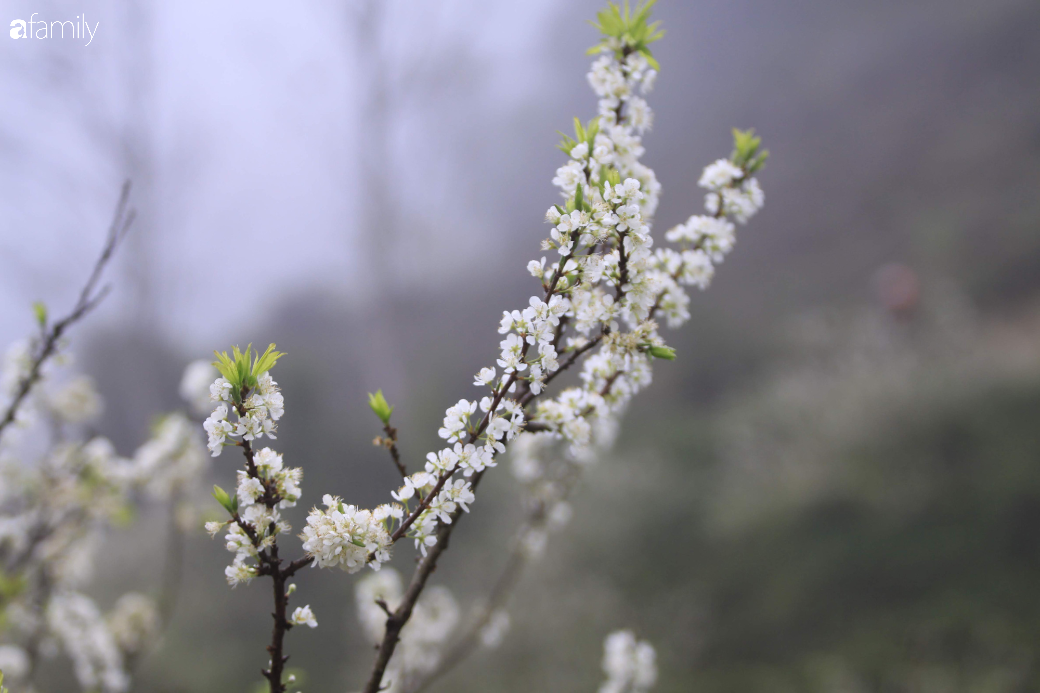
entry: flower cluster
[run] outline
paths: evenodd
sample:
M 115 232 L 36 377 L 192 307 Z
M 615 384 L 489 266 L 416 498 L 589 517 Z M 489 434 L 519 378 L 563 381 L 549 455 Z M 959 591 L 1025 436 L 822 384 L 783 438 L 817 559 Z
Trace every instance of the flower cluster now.
M 261 438 L 265 435 L 272 439 L 276 438 L 277 422 L 284 413 L 284 400 L 277 384 L 267 372 L 258 377 L 253 393 L 242 401 L 236 401 L 233 396 L 234 388 L 224 376 L 219 378 L 210 385 L 210 399 L 219 403 L 204 423 L 204 427 L 209 437 L 208 446 L 214 458 L 219 455 L 228 438 L 239 438 L 250 441 Z M 234 421 L 229 420 L 229 414 L 235 417 Z
M 197 479 L 208 463 L 205 453 L 197 434 L 196 425 L 184 413 L 176 412 L 160 418 L 153 428 L 152 438 L 138 449 L 134 457 L 134 466 L 141 481 L 150 493 L 158 497 L 168 496 L 176 490 L 183 488 Z
M 643 136 L 652 126 L 653 113 L 643 96 L 653 87 L 658 67 L 647 46 L 661 36 L 655 25 L 647 23 L 651 1 L 631 10 L 613 5 L 599 14 L 597 26 L 605 33 L 587 80 L 599 98 L 598 117 L 585 124 L 575 118 L 574 137 L 565 136 L 559 147 L 569 158 L 552 179 L 563 200 L 544 215 L 552 227 L 541 248 L 556 254 L 528 262 L 527 271 L 540 282 L 541 293 L 531 297 L 526 308 L 502 313 L 500 358 L 474 375 L 474 385 L 491 391 L 478 401 L 461 400 L 446 411 L 440 436 L 455 447 L 428 454 L 426 469 L 405 479 L 405 486 L 393 495 L 397 501 L 419 498 L 418 520 L 408 530 L 423 551 L 437 543 L 436 524 L 453 522 L 434 510 L 459 471 L 476 482 L 510 441 L 514 441 L 514 471 L 527 488 L 528 517 L 517 536 L 518 565 L 544 549 L 548 531 L 567 522 L 572 512 L 566 499 L 585 465 L 615 438 L 618 419 L 632 397 L 651 383 L 653 360 L 676 358 L 658 332 L 658 318 L 675 328 L 689 319 L 687 287 L 708 288 L 716 267 L 735 246 L 735 223 L 744 224 L 760 209 L 765 199 L 754 175 L 767 158 L 753 132 L 734 131 L 735 149 L 731 157 L 708 165 L 699 184 L 707 190 L 707 215 L 696 215 L 665 235 L 677 248 L 655 248 L 651 231 L 661 189 L 654 172 L 641 162 Z M 652 648 L 623 631 L 608 638 L 604 665 L 609 677 L 601 693 L 644 692 L 656 679 Z M 583 359 L 578 383 L 549 398 L 540 398 L 556 374 Z M 496 632 L 509 616 L 499 609 L 485 612 L 477 639 L 499 640 Z M 460 454 L 461 446 L 483 452 L 477 464 Z M 546 454 L 563 447 L 565 455 Z
M 522 310 L 504 311 L 499 325 L 500 351 L 495 363 L 478 369 L 473 384 L 488 391 L 482 398 L 460 400 L 446 410 L 439 434 L 448 446 L 428 454 L 424 469 L 405 477 L 401 488 L 391 494 L 404 510 L 391 516 L 392 540 L 407 534 L 424 554 L 437 542 L 437 530 L 476 500 L 471 478 L 496 464 L 495 457 L 529 428 L 567 443 L 573 457 L 588 456 L 597 439 L 612 438 L 616 418 L 632 396 L 650 383 L 653 358 L 675 358 L 658 333 L 656 318 L 660 314 L 672 328 L 688 319 L 686 286 L 708 287 L 716 266 L 734 246 L 734 225 L 726 217 L 730 213 L 742 224 L 762 205 L 761 191 L 752 175 L 765 159 L 751 133 L 737 133 L 737 150 L 732 158 L 708 166 L 701 184 L 719 201 L 714 216 L 695 217 L 666 235 L 681 247 L 654 250 L 651 227 L 661 188 L 652 169 L 642 163 L 642 137 L 651 126 L 653 113 L 643 97 L 652 88 L 658 67 L 645 46 L 656 38 L 642 18 L 629 23 L 626 30 L 604 42 L 587 78 L 599 99 L 599 116 L 585 125 L 576 120 L 574 137 L 565 136 L 560 146 L 569 158 L 553 177 L 563 201 L 549 208 L 545 218 L 553 227 L 541 247 L 557 256 L 530 261 L 526 267 L 542 287 Z M 552 399 L 533 403 L 560 371 L 588 353 L 580 373 L 581 385 L 564 390 Z M 372 550 L 369 561 L 380 558 Z
M 637 641 L 631 631 L 623 630 L 612 633 L 605 639 L 604 650 L 603 669 L 608 679 L 600 686 L 599 693 L 645 693 L 653 686 L 657 679 L 656 656 L 653 648 L 647 641 Z
M 372 567 L 377 570 L 382 563 L 389 560 L 390 537 L 384 521 L 393 513 L 400 517 L 400 507 L 382 506 L 374 512 L 343 503 L 340 498 L 326 495 L 322 498 L 325 510 L 315 509 L 309 514 L 302 535 L 304 551 L 313 556 L 317 567 L 339 567 L 349 573 L 357 572 L 367 564 L 369 554 L 373 554 Z
M 656 248 L 651 230 L 661 191 L 654 171 L 642 162 L 642 138 L 653 125 L 653 113 L 644 97 L 652 88 L 659 68 L 648 47 L 661 33 L 647 21 L 652 1 L 631 10 L 613 5 L 598 16 L 603 37 L 587 79 L 598 98 L 598 116 L 585 124 L 575 118 L 574 137 L 564 136 L 560 148 L 568 157 L 552 179 L 561 197 L 544 215 L 551 228 L 540 249 L 547 255 L 526 264 L 540 287 L 521 309 L 503 311 L 498 330 L 501 337 L 497 358 L 477 370 L 472 383 L 484 392 L 448 406 L 437 434 L 444 442 L 426 455 L 424 466 L 411 474 L 397 451 L 391 408 L 380 392 L 370 396 L 370 406 L 381 420 L 387 437 L 375 441 L 388 449 L 403 481 L 387 502 L 369 511 L 327 494 L 309 513 L 301 537 L 306 556 L 284 567 L 278 553 L 277 537 L 290 530 L 278 512 L 299 499 L 300 470 L 284 468 L 280 455 L 267 448 L 255 452 L 254 441 L 273 436 L 285 406 L 269 370 L 281 355 L 272 347 L 251 360 L 251 349 L 218 355 L 219 378 L 208 387 L 215 407 L 204 425 L 214 457 L 227 445 L 240 446 L 247 459 L 233 494 L 214 489 L 231 520 L 207 526 L 215 534 L 227 525 L 226 544 L 236 557 L 225 573 L 232 586 L 266 574 L 275 579 L 277 614 L 268 675 L 274 691 L 281 683 L 281 635 L 293 625 L 318 625 L 310 607 L 298 607 L 288 619 L 279 585 L 303 564 L 359 572 L 366 564 L 376 571 L 389 560 L 394 543 L 409 538 L 423 555 L 418 589 L 402 594 L 399 576 L 391 570 L 367 577 L 357 585 L 361 621 L 373 639 L 382 639 L 380 662 L 365 690 L 382 690 L 384 668 L 400 636 L 402 645 L 386 676 L 391 690 L 407 690 L 438 666 L 441 644 L 457 621 L 457 608 L 447 592 L 432 590 L 416 601 L 457 521 L 475 501 L 475 488 L 512 442 L 521 448 L 514 467 L 531 490 L 531 515 L 517 542 L 524 552 L 535 555 L 544 547 L 548 529 L 565 523 L 572 512 L 566 500 L 581 467 L 615 437 L 618 419 L 633 396 L 651 383 L 653 360 L 676 358 L 657 330 L 659 317 L 674 328 L 689 319 L 687 287 L 706 288 L 735 241 L 735 223 L 744 224 L 763 206 L 762 190 L 753 176 L 766 158 L 752 132 L 735 132 L 735 153 L 706 168 L 699 184 L 707 190 L 706 215 L 697 215 L 665 234 L 678 247 Z M 608 638 L 603 693 L 644 692 L 655 679 L 652 648 L 623 631 Z M 508 626 L 508 614 L 490 611 L 477 638 L 494 645 Z M 561 372 L 581 362 L 576 384 L 548 397 L 548 388 Z M 546 448 L 566 450 L 556 465 L 540 459 Z M 182 386 L 191 391 L 202 378 L 193 373 Z
M 22 402 L 15 419 L 20 425 L 0 438 L 0 457 L 4 482 L 0 487 L 0 561 L 6 579 L 23 586 L 4 597 L 3 651 L 9 682 L 19 685 L 31 672 L 30 662 L 62 652 L 72 660 L 77 678 L 83 689 L 117 693 L 128 688 L 127 662 L 154 642 L 160 619 L 153 599 L 136 593 L 122 595 L 107 616 L 81 589 L 90 577 L 101 536 L 110 525 L 124 523 L 131 514 L 134 492 L 141 491 L 153 499 L 169 501 L 176 518 L 191 508 L 177 494 L 195 483 L 209 460 L 197 431 L 183 414 L 173 413 L 159 419 L 150 438 L 129 458 L 120 457 L 112 443 L 102 437 L 83 437 L 83 426 L 95 420 L 104 406 L 89 377 L 77 376 L 65 379 L 57 366 L 70 363 L 71 357 L 60 353 L 40 370 L 43 375 Z M 24 356 L 33 351 L 16 344 L 6 361 L 5 382 L 23 382 L 30 367 Z
M 239 470 L 235 499 L 235 512 L 238 518 L 227 523 L 210 522 L 205 526 L 212 535 L 227 525 L 226 548 L 236 555 L 233 563 L 225 569 L 225 576 L 231 586 L 250 581 L 256 574 L 258 553 L 270 549 L 275 543 L 279 535 L 289 532 L 291 528 L 277 510 L 295 506 L 301 494 L 299 483 L 302 478 L 302 469 L 285 467 L 281 455 L 270 448 L 263 448 L 252 455 L 252 465 L 245 470 Z
M 587 452 L 596 434 L 613 431 L 610 419 L 617 417 L 632 396 L 651 382 L 651 359 L 675 357 L 658 334 L 655 318 L 661 315 L 670 327 L 677 327 L 689 318 L 686 286 L 708 287 L 717 265 L 733 247 L 735 227 L 727 215 L 744 224 L 764 203 L 761 189 L 752 174 L 763 165 L 766 153 L 759 150 L 760 140 L 751 133 L 735 132 L 736 150 L 732 158 L 708 165 L 699 184 L 709 190 L 706 204 L 711 215 L 697 215 L 666 233 L 666 239 L 679 244 L 680 248 L 658 248 L 651 253 L 650 216 L 656 206 L 655 188 L 651 173 L 637 161 L 641 146 L 630 147 L 628 157 L 613 158 L 606 182 L 591 187 L 584 202 L 589 212 L 570 212 L 562 229 L 558 222 L 547 244 L 571 258 L 562 269 L 575 275 L 566 284 L 572 309 L 561 316 L 572 322 L 576 335 L 566 338 L 561 354 L 578 353 L 598 344 L 599 351 L 585 360 L 581 376 L 582 385 L 564 390 L 554 399 L 540 402 L 531 421 L 568 442 L 575 457 Z M 600 97 L 601 121 L 606 117 L 612 139 L 618 131 L 626 141 L 638 143 L 641 130 L 630 109 L 635 90 L 642 87 L 647 74 L 644 55 L 609 43 L 595 64 L 589 80 Z M 585 172 L 575 185 L 576 196 L 606 164 L 595 159 L 572 158 L 565 169 Z M 570 178 L 558 173 L 556 181 L 565 196 L 570 194 Z M 552 223 L 565 217 L 553 208 L 547 216 Z M 597 128 L 578 128 L 587 139 Z M 593 137 L 601 141 L 605 135 L 597 132 Z M 572 157 L 586 154 L 581 147 Z M 610 183 L 624 177 L 624 184 Z
M 101 614 L 92 600 L 78 593 L 69 592 L 55 596 L 50 602 L 47 612 L 47 622 L 51 631 L 72 659 L 77 678 L 84 689 L 111 692 L 120 692 L 129 689 L 129 680 L 123 668 L 122 654 L 111 632 L 106 626 Z
M 213 536 L 226 526 L 225 546 L 235 557 L 225 571 L 227 582 L 233 586 L 252 581 L 267 561 L 272 561 L 278 536 L 289 532 L 291 527 L 278 510 L 294 507 L 301 495 L 302 468 L 285 466 L 281 454 L 268 447 L 254 451 L 251 442 L 265 435 L 272 439 L 276 421 L 284 414 L 284 399 L 269 370 L 283 354 L 274 350 L 273 343 L 262 355 L 258 354 L 251 360 L 251 346 L 243 353 L 235 346 L 232 357 L 220 353 L 214 364 L 222 375 L 209 385 L 210 399 L 218 404 L 203 425 L 209 437 L 209 449 L 218 456 L 228 437 L 241 437 L 236 443 L 245 452 L 245 467 L 237 472 L 237 485 L 232 497 L 217 486 L 213 493 L 232 517 L 227 522 L 206 522 L 206 530 Z M 228 419 L 229 406 L 237 419 L 233 425 Z

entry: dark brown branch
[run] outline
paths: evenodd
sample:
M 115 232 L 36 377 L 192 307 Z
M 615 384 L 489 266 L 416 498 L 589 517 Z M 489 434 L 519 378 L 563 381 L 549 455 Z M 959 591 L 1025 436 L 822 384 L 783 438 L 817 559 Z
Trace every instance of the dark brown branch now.
M 399 607 L 388 617 L 384 637 L 378 649 L 377 658 L 371 675 L 364 689 L 364 693 L 377 693 L 381 690 L 382 680 L 387 666 L 399 640 L 401 630 L 409 619 L 430 574 L 435 570 L 438 558 L 447 548 L 450 537 L 463 512 L 460 508 L 453 514 L 451 523 L 440 523 L 436 535 L 438 540 L 428 551 L 426 556 L 419 564 Z M 486 428 L 505 394 L 518 379 L 518 374 L 514 370 L 495 392 L 491 405 L 476 429 L 470 433 L 468 443 L 475 443 Z M 435 487 L 423 500 L 419 508 L 409 516 L 392 536 L 393 541 L 400 539 L 437 494 L 446 482 L 457 470 L 457 466 L 440 477 Z M 544 301 L 548 302 L 555 292 L 565 263 L 570 258 L 562 256 L 546 289 Z M 470 487 L 475 491 L 487 469 L 474 473 Z M 530 346 L 525 340 L 520 357 L 525 358 Z
M 473 652 L 480 640 L 482 631 L 488 624 L 496 611 L 506 606 L 528 562 L 529 557 L 523 543 L 526 533 L 544 524 L 545 516 L 545 507 L 540 502 L 516 535 L 512 550 L 503 568 L 493 586 L 486 604 L 480 610 L 479 614 L 468 627 L 464 634 L 456 640 L 449 650 L 442 657 L 435 668 L 406 693 L 420 693 L 425 690 L 436 680 L 456 667 Z
M 419 564 L 400 606 L 387 619 L 384 637 L 379 647 L 375 665 L 363 693 L 378 693 L 381 689 L 382 679 L 398 642 L 401 630 L 408 621 L 429 576 L 435 570 L 438 558 L 447 548 L 451 534 L 457 526 L 462 513 L 460 509 L 453 513 L 451 523 L 440 523 L 437 532 L 437 542 Z M 503 395 L 519 376 L 514 372 L 496 393 L 491 407 L 484 417 L 478 430 L 470 435 L 470 442 L 474 442 L 487 425 L 495 411 Z M 623 297 L 623 285 L 628 283 L 627 254 L 624 247 L 625 232 L 621 232 L 618 239 L 619 259 L 619 277 L 616 289 L 618 302 Z M 546 385 L 561 371 L 571 366 L 584 354 L 593 348 L 609 333 L 605 328 L 599 335 L 572 353 L 556 372 L 545 380 Z M 562 256 L 545 291 L 544 301 L 548 302 L 554 293 L 568 257 Z M 456 470 L 455 468 L 440 477 L 435 489 L 425 499 L 426 506 Z M 530 389 L 527 382 L 519 401 L 524 407 L 538 397 Z M 608 379 L 600 394 L 606 396 L 621 373 L 620 371 Z M 472 477 L 471 488 L 475 490 L 487 470 L 483 470 Z M 412 524 L 424 508 L 422 504 L 408 519 L 407 524 Z M 394 542 L 408 529 L 403 522 L 394 536 Z M 554 345 L 562 335 L 563 330 L 559 328 L 554 335 Z M 533 423 L 526 428 L 530 431 L 537 429 L 541 424 Z M 620 104 L 615 114 L 619 123 L 622 115 Z M 525 341 L 522 353 L 526 356 L 528 346 Z
M 401 460 L 397 445 L 397 429 L 391 426 L 388 423 L 384 426 L 385 438 L 376 438 L 375 443 L 386 447 L 395 466 L 403 479 L 408 476 L 407 470 Z
M 270 693 L 284 693 L 286 687 L 283 681 L 284 666 L 289 657 L 284 654 L 284 637 L 292 627 L 287 618 L 289 597 L 286 586 L 287 580 L 301 568 L 310 564 L 313 559 L 308 556 L 296 560 L 283 567 L 276 541 L 270 548 L 261 550 L 262 539 L 272 527 L 255 527 L 236 514 L 233 519 L 241 527 L 257 550 L 258 576 L 269 575 L 272 579 L 272 592 L 274 605 L 271 641 L 266 649 L 270 657 L 270 668 L 260 670 L 268 681 Z M 274 482 L 261 476 L 256 466 L 250 441 L 242 440 L 239 444 L 242 448 L 246 461 L 246 471 L 249 476 L 260 481 L 264 490 L 258 500 L 273 510 L 282 499 Z M 240 416 L 244 417 L 246 413 L 244 404 L 238 404 L 237 408 Z M 244 402 L 249 392 L 244 388 L 239 398 Z
M 50 326 L 49 331 L 44 324 L 42 337 L 34 341 L 32 359 L 28 371 L 20 382 L 13 398 L 0 421 L 0 435 L 15 419 L 21 405 L 40 378 L 43 365 L 56 353 L 60 341 L 66 330 L 98 306 L 110 291 L 108 286 L 96 288 L 105 268 L 113 256 L 119 244 L 126 236 L 134 217 L 134 211 L 128 207 L 130 182 L 126 181 L 123 186 L 107 236 L 106 242 L 86 283 L 81 290 L 77 301 L 70 313 Z

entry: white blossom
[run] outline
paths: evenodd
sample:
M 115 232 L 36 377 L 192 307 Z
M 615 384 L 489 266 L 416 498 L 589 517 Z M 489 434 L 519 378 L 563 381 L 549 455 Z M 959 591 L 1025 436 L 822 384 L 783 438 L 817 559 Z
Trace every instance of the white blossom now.
M 309 605 L 296 608 L 289 619 L 289 622 L 294 625 L 305 625 L 311 628 L 316 628 L 318 624 L 314 613 Z
M 713 191 L 717 191 L 729 186 L 736 180 L 743 176 L 743 171 L 727 159 L 720 159 L 705 168 L 698 182 L 699 186 Z
M 84 423 L 96 420 L 100 415 L 103 409 L 103 403 L 94 386 L 92 379 L 86 376 L 77 376 L 60 390 L 49 398 L 49 405 L 54 414 L 63 420 L 72 423 Z
M 302 535 L 304 551 L 313 557 L 315 567 L 338 567 L 350 573 L 356 572 L 366 565 L 370 553 L 375 556 L 371 564 L 372 568 L 378 570 L 381 564 L 389 560 L 390 538 L 382 522 L 376 521 L 370 511 L 344 504 L 340 499 L 326 494 L 323 499 L 326 510 L 315 508 L 310 511 Z
M 235 429 L 227 419 L 228 409 L 226 404 L 220 404 L 213 411 L 203 424 L 204 428 L 208 435 L 208 442 L 207 446 L 214 457 L 219 456 L 227 436 L 231 434 Z
M 255 503 L 260 496 L 264 494 L 264 487 L 261 481 L 257 478 L 248 476 L 247 472 L 240 470 L 238 473 L 239 479 L 237 491 L 240 506 L 249 506 Z
M 73 592 L 64 592 L 53 597 L 48 607 L 46 617 L 48 627 L 73 662 L 75 674 L 82 688 L 89 690 L 97 689 L 106 693 L 121 693 L 129 688 L 129 679 L 123 667 L 123 659 L 119 648 L 94 602 L 84 595 Z
M 479 634 L 481 645 L 487 649 L 495 649 L 500 646 L 506 635 L 510 626 L 510 618 L 508 612 L 504 609 L 497 609 L 490 616 L 485 624 L 480 630 Z
M 442 428 L 438 432 L 439 436 L 446 439 L 450 442 L 454 442 L 458 440 L 462 434 L 466 431 L 469 425 L 469 418 L 476 408 L 476 403 L 463 399 L 458 401 L 455 405 L 446 410 Z
M 203 414 L 208 411 L 212 398 L 213 391 L 211 387 L 216 375 L 216 370 L 208 360 L 197 360 L 188 364 L 184 371 L 179 387 L 179 394 L 184 401 L 188 403 L 194 413 Z M 224 398 L 218 395 L 219 400 Z M 222 389 L 223 385 L 217 389 Z
M 159 631 L 159 611 L 154 601 L 145 595 L 131 592 L 123 595 L 119 598 L 107 618 L 108 628 L 121 652 L 127 655 L 135 655 L 141 653 L 151 642 Z
M 603 669 L 608 679 L 599 687 L 599 693 L 646 693 L 657 680 L 656 655 L 652 646 L 647 641 L 637 641 L 632 631 L 622 630 L 609 634 L 604 643 Z
M 496 369 L 492 367 L 483 367 L 474 378 L 474 385 L 479 386 L 489 386 L 494 382 L 496 375 Z

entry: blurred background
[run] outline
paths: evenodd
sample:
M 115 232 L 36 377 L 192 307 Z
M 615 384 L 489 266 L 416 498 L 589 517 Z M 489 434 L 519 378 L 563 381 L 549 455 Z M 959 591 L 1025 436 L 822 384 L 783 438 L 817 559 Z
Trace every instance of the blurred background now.
M 600 682 L 601 638 L 614 628 L 631 627 L 659 648 L 660 691 L 1023 691 L 1040 689 L 1040 33 L 1040 5 L 1033 1 L 661 0 L 655 13 L 669 33 L 654 49 L 663 67 L 651 103 L 657 115 L 644 158 L 665 186 L 656 234 L 702 209 L 696 182 L 703 165 L 731 151 L 730 127 L 755 127 L 773 156 L 760 178 L 768 199 L 707 291 L 693 296 L 691 322 L 667 337 L 681 358 L 657 365 L 656 382 L 631 407 L 616 450 L 599 461 L 575 495 L 573 520 L 526 575 L 513 601 L 513 627 L 500 649 L 467 663 L 438 687 L 445 691 L 590 691 Z M 406 460 L 414 466 L 433 448 L 444 407 L 473 393 L 471 375 L 494 356 L 500 311 L 523 305 L 534 286 L 523 265 L 539 256 L 543 210 L 555 201 L 556 131 L 596 111 L 585 77 L 598 0 L 505 2 L 372 0 L 335 3 L 71 2 L 5 0 L 3 20 L 31 15 L 100 23 L 93 40 L 0 41 L 0 336 L 5 344 L 33 330 L 31 301 L 44 300 L 56 314 L 70 305 L 100 245 L 123 178 L 131 178 L 138 219 L 112 275 L 115 293 L 71 338 L 80 368 L 94 376 L 108 404 L 100 429 L 127 455 L 144 440 L 151 417 L 177 406 L 179 374 L 188 362 L 234 344 L 275 342 L 289 354 L 276 373 L 288 403 L 277 447 L 307 471 L 294 527 L 325 491 L 368 506 L 384 500 L 395 472 L 371 439 L 378 431 L 364 394 L 381 387 L 394 405 Z M 136 691 L 249 691 L 266 656 L 268 586 L 228 588 L 221 572 L 230 555 L 200 531 L 189 539 L 180 604 L 161 647 L 144 661 Z M 291 662 L 308 673 L 305 691 L 355 690 L 365 680 L 373 656 L 357 625 L 351 576 L 308 570 L 297 582 L 322 625 L 290 634 Z M 507 465 L 489 478 L 436 577 L 467 606 L 486 593 L 520 509 Z M 162 514 L 145 509 L 134 528 L 111 533 L 92 591 L 100 600 L 157 583 L 162 569 Z M 216 458 L 209 481 L 230 485 L 237 459 Z M 411 550 L 400 550 L 394 565 L 410 572 Z

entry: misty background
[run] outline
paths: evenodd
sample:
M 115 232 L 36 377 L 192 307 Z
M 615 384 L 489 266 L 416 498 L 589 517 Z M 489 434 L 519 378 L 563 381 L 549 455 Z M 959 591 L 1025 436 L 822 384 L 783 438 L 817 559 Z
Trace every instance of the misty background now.
M 668 33 L 653 49 L 663 68 L 650 102 L 657 115 L 644 158 L 664 185 L 656 236 L 703 208 L 696 181 L 703 166 L 731 151 L 730 127 L 754 127 L 772 154 L 760 178 L 767 200 L 706 292 L 692 296 L 690 323 L 666 336 L 681 358 L 656 367 L 656 382 L 633 403 L 616 449 L 582 482 L 571 526 L 555 536 L 514 597 L 513 627 L 500 650 L 475 658 L 438 686 L 442 691 L 589 691 L 600 681 L 601 638 L 613 628 L 631 627 L 659 648 L 660 691 L 1026 691 L 1040 686 L 1040 46 L 1040 6 L 1030 0 L 879 2 L 662 0 L 654 11 Z M 384 501 L 395 471 L 370 439 L 379 432 L 364 395 L 381 387 L 395 409 L 404 454 L 413 467 L 436 445 L 443 408 L 474 393 L 471 376 L 495 355 L 501 311 L 523 305 L 534 287 L 523 265 L 537 257 L 560 155 L 555 132 L 594 115 L 595 99 L 585 80 L 599 2 L 356 1 L 339 3 L 59 2 L 8 0 L 2 18 L 99 21 L 94 39 L 0 40 L 0 339 L 6 344 L 33 330 L 31 301 L 44 300 L 55 314 L 71 304 L 100 246 L 123 179 L 132 179 L 137 223 L 112 272 L 113 295 L 71 338 L 78 367 L 95 377 L 108 405 L 100 428 L 126 455 L 145 438 L 151 418 L 179 405 L 176 391 L 184 364 L 234 344 L 275 342 L 290 355 L 277 368 L 288 406 L 277 447 L 305 470 L 303 503 L 290 518 L 298 529 L 307 507 L 328 491 L 365 506 Z M 188 543 L 181 600 L 162 646 L 143 663 L 136 691 L 249 691 L 266 656 L 267 585 L 227 589 L 221 570 L 231 556 L 200 531 Z M 357 690 L 367 676 L 373 655 L 357 629 L 351 576 L 308 570 L 297 582 L 322 625 L 289 635 L 290 662 L 308 672 L 304 691 Z M 436 576 L 467 607 L 486 592 L 520 511 L 507 464 L 487 484 Z M 113 532 L 93 590 L 100 598 L 155 584 L 162 569 L 162 515 L 145 509 L 136 528 Z M 208 482 L 230 484 L 237 459 L 216 458 Z M 411 550 L 403 549 L 393 564 L 408 574 Z

